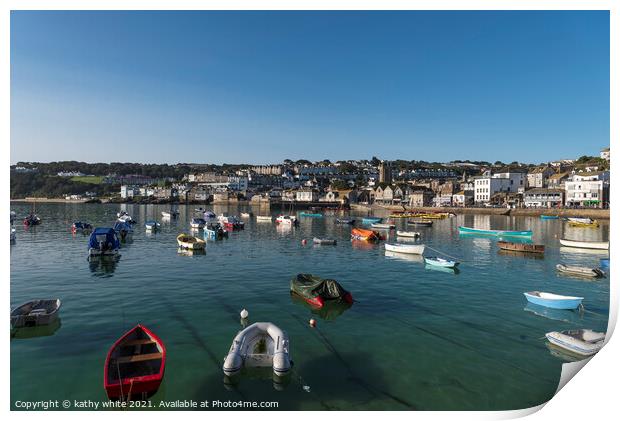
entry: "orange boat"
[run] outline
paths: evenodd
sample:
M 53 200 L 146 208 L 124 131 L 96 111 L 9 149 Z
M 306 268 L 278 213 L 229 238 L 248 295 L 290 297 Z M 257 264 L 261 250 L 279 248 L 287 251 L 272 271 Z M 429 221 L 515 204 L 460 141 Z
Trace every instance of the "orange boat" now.
M 351 231 L 351 238 L 355 240 L 372 241 L 379 241 L 385 238 L 377 231 L 363 229 L 357 228 L 353 228 Z

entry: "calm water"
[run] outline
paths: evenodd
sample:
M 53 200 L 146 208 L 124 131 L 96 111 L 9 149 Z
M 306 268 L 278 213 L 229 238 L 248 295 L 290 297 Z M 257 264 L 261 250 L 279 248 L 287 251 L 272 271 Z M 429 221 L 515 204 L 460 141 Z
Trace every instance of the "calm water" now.
M 120 206 L 50 204 L 36 206 L 44 224 L 26 230 L 16 220 L 17 240 L 11 247 L 11 307 L 34 298 L 57 297 L 63 301 L 60 326 L 56 330 L 21 332 L 11 339 L 11 399 L 16 400 L 79 399 L 104 400 L 103 366 L 107 350 L 119 336 L 139 322 L 154 330 L 166 343 L 168 358 L 164 382 L 152 401 L 186 399 L 279 401 L 281 409 L 497 410 L 529 407 L 547 401 L 557 388 L 563 360 L 551 354 L 542 336 L 548 331 L 575 328 L 606 330 L 609 306 L 609 279 L 590 281 L 556 275 L 555 265 L 561 262 L 595 267 L 607 253 L 586 253 L 559 247 L 559 237 L 608 241 L 608 224 L 596 229 L 571 228 L 563 221 L 520 217 L 468 215 L 436 221 L 432 228 L 415 228 L 423 234 L 420 242 L 462 261 L 458 275 L 427 269 L 419 259 L 385 256 L 384 246 L 350 242 L 350 227 L 334 225 L 335 214 L 319 218 L 301 218 L 298 228 L 286 229 L 250 218 L 244 231 L 231 233 L 229 240 L 208 243 L 205 255 L 190 256 L 177 253 L 176 234 L 188 230 L 194 206 L 180 206 L 180 219 L 165 223 L 157 234 L 145 234 L 143 221 L 159 216 L 169 206 L 122 205 L 137 221 L 133 242 L 122 246 L 120 260 L 114 265 L 90 265 L 86 258 L 87 236 L 70 234 L 72 220 L 88 221 L 96 226 L 112 226 Z M 295 374 L 282 392 L 274 389 L 270 375 L 244 376 L 235 390 L 224 387 L 221 364 L 240 325 L 238 312 L 248 308 L 251 321 L 272 321 L 289 333 Z M 289 279 L 301 271 L 336 279 L 358 300 L 347 312 L 324 319 L 290 297 Z M 458 225 L 497 229 L 533 229 L 533 240 L 548 247 L 543 259 L 499 253 L 494 239 L 458 236 Z M 527 305 L 523 291 L 538 290 L 585 297 L 583 313 L 545 310 Z M 338 246 L 301 246 L 301 240 L 318 236 L 338 238 Z M 213 211 L 239 214 L 239 209 L 214 206 Z M 11 205 L 19 216 L 31 209 L 26 205 Z M 316 330 L 307 326 L 311 316 L 319 321 Z M 400 219 L 396 224 L 403 229 L 406 223 Z

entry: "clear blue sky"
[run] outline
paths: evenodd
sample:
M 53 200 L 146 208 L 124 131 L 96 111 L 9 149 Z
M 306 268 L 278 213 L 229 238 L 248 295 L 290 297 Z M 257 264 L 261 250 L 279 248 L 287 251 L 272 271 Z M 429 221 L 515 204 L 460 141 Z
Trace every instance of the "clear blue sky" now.
M 266 163 L 287 159 L 360 159 L 373 157 L 444 161 L 458 159 L 536 162 L 595 154 L 609 143 L 609 13 L 604 11 L 552 12 L 15 12 L 11 16 L 11 161 L 163 162 Z

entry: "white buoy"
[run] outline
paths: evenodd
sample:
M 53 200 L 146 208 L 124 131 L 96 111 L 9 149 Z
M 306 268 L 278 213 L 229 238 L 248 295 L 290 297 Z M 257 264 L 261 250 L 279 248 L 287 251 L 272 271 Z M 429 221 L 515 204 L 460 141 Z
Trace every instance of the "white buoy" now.
M 249 314 L 247 310 L 245 308 L 240 312 L 240 316 L 243 320 L 244 319 L 248 318 Z

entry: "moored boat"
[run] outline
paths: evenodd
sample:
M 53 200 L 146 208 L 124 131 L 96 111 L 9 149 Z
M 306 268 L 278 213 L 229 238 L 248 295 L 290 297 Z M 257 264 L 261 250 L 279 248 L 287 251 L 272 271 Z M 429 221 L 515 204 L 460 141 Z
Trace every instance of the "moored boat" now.
M 181 233 L 177 237 L 177 242 L 179 247 L 186 249 L 195 250 L 204 249 L 205 245 L 205 241 L 196 237 L 186 234 Z
M 338 302 L 344 302 L 349 304 L 353 304 L 353 298 L 350 292 L 344 289 L 336 280 L 330 279 L 324 279 L 311 274 L 298 274 L 290 280 L 290 292 L 299 296 L 311 305 L 321 308 L 327 301 Z
M 374 241 L 378 241 L 383 239 L 382 235 L 376 231 L 357 228 L 353 228 L 351 232 L 351 237 L 353 240 Z
M 540 219 L 548 220 L 555 219 L 559 219 L 559 216 L 555 215 L 540 215 Z
M 422 219 L 414 219 L 407 221 L 408 226 L 409 225 L 418 226 L 432 226 L 433 222 L 432 220 Z
M 398 236 L 403 237 L 412 238 L 416 238 L 420 236 L 420 234 L 419 232 L 411 231 L 403 231 L 397 230 L 396 232 Z
M 14 243 L 16 240 L 16 232 L 15 228 L 11 227 L 10 228 L 10 243 Z
M 35 226 L 40 224 L 41 222 L 41 218 L 37 215 L 33 213 L 31 213 L 24 218 L 23 223 L 26 226 Z
M 215 240 L 219 240 L 228 237 L 228 233 L 220 223 L 210 223 L 205 226 L 203 235 L 204 239 Z
M 120 247 L 120 241 L 116 232 L 113 228 L 96 228 L 90 235 L 88 247 L 89 256 L 112 256 L 117 255 Z
M 112 345 L 107 354 L 104 366 L 104 385 L 108 398 L 112 400 L 122 400 L 143 399 L 151 396 L 157 392 L 164 376 L 166 360 L 166 349 L 162 340 L 145 326 L 139 324 L 126 333 Z
M 546 307 L 558 309 L 576 309 L 582 304 L 583 297 L 565 296 L 551 293 L 536 291 L 524 292 L 525 297 L 529 302 Z
M 243 368 L 258 367 L 272 367 L 273 371 L 276 376 L 283 376 L 287 375 L 291 368 L 291 363 L 289 351 L 289 338 L 287 333 L 274 324 L 269 322 L 256 322 L 239 332 L 234 338 L 228 354 L 225 358 L 223 365 L 223 371 L 226 376 L 233 376 L 239 373 Z
M 560 239 L 560 243 L 562 246 L 579 248 L 590 249 L 596 249 L 605 250 L 609 249 L 609 242 L 585 241 L 580 241 L 564 239 Z
M 591 222 L 583 222 L 573 221 L 569 221 L 569 225 L 572 227 L 589 228 L 597 228 L 599 225 L 598 221 L 594 220 Z
M 74 234 L 78 232 L 86 233 L 92 231 L 93 227 L 91 224 L 83 222 L 78 221 L 74 221 L 72 225 L 71 230 Z
M 315 213 L 303 211 L 301 213 L 300 211 L 300 216 L 307 217 L 323 217 L 323 214 L 319 213 Z
M 46 325 L 53 323 L 58 317 L 58 315 L 61 305 L 60 299 L 40 299 L 27 302 L 17 307 L 11 311 L 11 328 L 32 327 Z
M 544 245 L 531 244 L 527 243 L 501 241 L 496 241 L 500 249 L 505 250 L 521 252 L 536 253 L 543 254 L 545 250 Z
M 352 225 L 355 223 L 355 219 L 345 218 L 337 218 L 335 222 L 337 224 L 348 225 Z
M 271 222 L 273 221 L 273 217 L 270 215 L 257 215 L 256 218 L 257 221 L 266 222 Z
M 592 268 L 580 266 L 573 266 L 561 264 L 557 264 L 556 269 L 560 272 L 572 275 L 574 275 L 594 278 L 601 277 L 605 276 L 605 273 L 601 269 L 597 268 Z
M 369 224 L 378 223 L 382 221 L 382 218 L 378 217 L 365 217 L 363 218 L 362 219 L 362 223 L 365 224 Z
M 253 215 L 252 214 L 251 212 L 241 212 L 240 215 L 241 217 L 245 218 L 249 218 Z
M 200 218 L 192 218 L 191 222 L 190 223 L 190 227 L 196 229 L 201 229 L 205 227 L 206 222 L 204 219 Z
M 154 220 L 150 220 L 145 222 L 145 229 L 148 231 L 154 231 L 158 230 L 161 226 L 162 225 L 158 222 Z
M 317 237 L 313 238 L 313 244 L 324 245 L 335 245 L 337 244 L 337 240 L 333 239 L 323 238 L 315 238 Z
M 546 333 L 545 336 L 550 343 L 566 351 L 582 356 L 590 356 L 595 354 L 603 347 L 605 340 L 605 333 L 595 331 L 588 329 L 580 329 L 576 330 L 557 331 Z
M 276 219 L 276 223 L 282 225 L 295 225 L 298 223 L 297 218 L 296 216 L 290 215 L 279 215 Z
M 425 257 L 424 260 L 426 264 L 439 267 L 448 268 L 454 268 L 459 265 L 459 262 L 457 262 L 441 258 L 442 257 Z
M 218 221 L 222 224 L 224 228 L 232 230 L 240 230 L 244 229 L 244 222 L 240 221 L 236 216 L 227 216 L 222 214 L 218 216 Z
M 133 232 L 133 228 L 129 222 L 125 222 L 117 221 L 113 227 L 116 232 L 121 240 L 122 241 L 128 240 L 132 238 Z
M 610 265 L 609 258 L 602 258 L 598 261 L 600 261 L 600 267 L 603 268 L 609 268 L 609 263 Z
M 419 254 L 419 255 L 423 254 L 426 245 L 420 244 L 385 244 L 385 250 L 387 251 L 408 254 Z
M 179 216 L 179 212 L 176 210 L 172 210 L 168 211 L 162 211 L 161 214 L 163 218 L 172 219 L 174 219 L 178 217 Z
M 389 229 L 387 230 L 395 229 L 395 225 L 394 224 L 382 223 L 373 223 L 372 225 L 371 223 L 371 228 L 380 229 Z
M 476 234 L 481 235 L 504 236 L 532 237 L 532 230 L 517 231 L 505 230 L 488 230 L 459 226 L 459 234 Z

